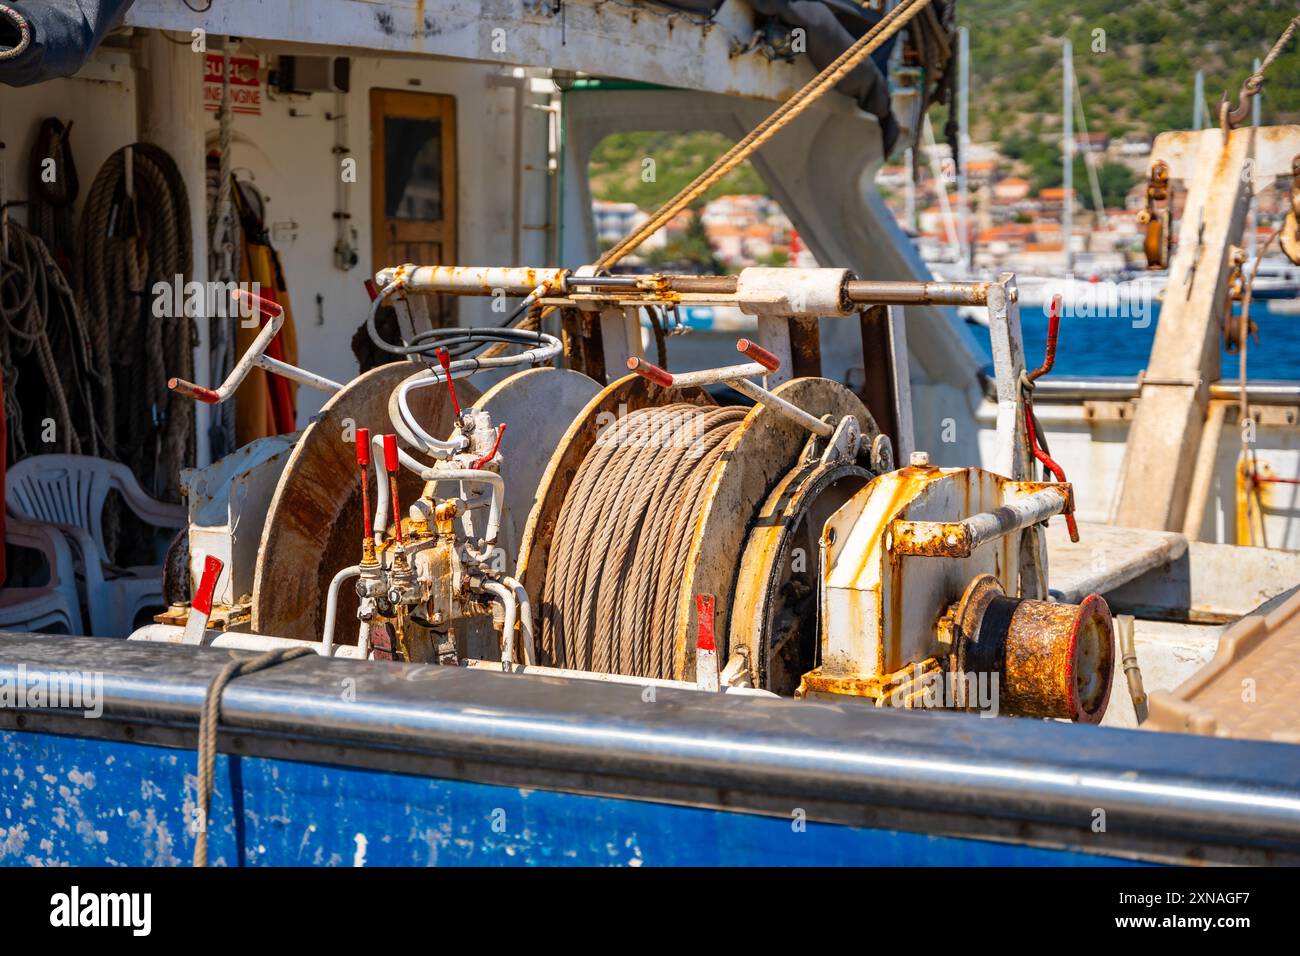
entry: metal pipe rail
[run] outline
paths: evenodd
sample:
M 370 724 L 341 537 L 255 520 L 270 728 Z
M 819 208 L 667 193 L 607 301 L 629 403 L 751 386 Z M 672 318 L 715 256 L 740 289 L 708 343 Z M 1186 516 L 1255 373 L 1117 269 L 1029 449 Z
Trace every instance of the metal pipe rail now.
M 377 272 L 376 282 L 382 289 L 392 285 L 405 291 L 426 294 L 471 295 L 526 295 L 543 285 L 549 290 L 545 295 L 572 304 L 572 296 L 596 297 L 633 304 L 646 298 L 685 296 L 734 298 L 738 293 L 740 277 L 667 274 L 580 276 L 563 269 L 527 267 L 514 268 L 425 266 L 406 265 Z M 849 275 L 842 284 L 843 298 L 850 303 L 863 305 L 878 304 L 987 305 L 990 281 L 955 282 L 859 280 Z
M 1135 377 L 1083 376 L 1065 376 L 1042 380 L 1035 383 L 1034 399 L 1039 403 L 1063 403 L 1096 400 L 1122 401 L 1137 398 L 1140 392 L 1139 380 Z M 1249 402 L 1265 405 L 1300 404 L 1300 382 L 1281 380 L 1256 380 L 1247 383 L 1247 397 Z M 1222 380 L 1208 384 L 1210 400 L 1239 401 L 1240 389 L 1238 383 Z M 984 387 L 985 397 L 994 398 L 992 379 Z
M 240 735 L 245 759 L 274 758 L 480 782 L 777 815 L 789 820 L 791 806 L 806 807 L 811 821 L 1068 847 L 1091 853 L 1165 861 L 1293 863 L 1300 859 L 1300 769 L 1283 744 L 1180 734 L 1176 748 L 1162 734 L 1029 720 L 987 720 L 973 714 L 933 713 L 924 718 L 853 704 L 818 704 L 657 688 L 658 706 L 646 706 L 640 686 L 495 673 L 466 668 L 339 661 L 313 655 L 239 679 L 228 687 L 222 701 L 222 730 Z M 100 680 L 101 719 L 45 708 L 0 708 L 0 726 L 17 742 L 32 734 L 60 734 L 189 749 L 210 681 L 231 658 L 226 651 L 66 636 L 0 633 L 0 680 Z M 1107 808 L 1107 830 L 1099 836 L 1090 825 L 1097 806 Z M 337 693 L 342 676 L 356 680 L 355 697 Z

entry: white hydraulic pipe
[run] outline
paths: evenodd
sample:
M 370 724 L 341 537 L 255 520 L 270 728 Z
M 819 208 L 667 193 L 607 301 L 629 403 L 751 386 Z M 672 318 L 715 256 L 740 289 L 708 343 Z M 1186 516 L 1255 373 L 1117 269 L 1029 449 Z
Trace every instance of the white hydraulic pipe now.
M 289 647 L 308 647 L 321 656 L 355 659 L 362 659 L 362 649 L 356 646 L 342 645 L 328 649 L 320 642 L 299 640 L 266 635 L 209 629 L 204 632 L 200 646 L 222 648 L 263 651 Z M 174 625 L 150 624 L 139 628 L 130 635 L 128 640 L 155 643 L 184 644 L 184 628 Z
M 396 433 L 408 443 L 435 457 L 445 459 L 468 447 L 468 438 L 463 435 L 457 440 L 442 440 L 424 430 L 416 421 L 408 401 L 408 394 L 414 387 L 446 381 L 446 377 L 440 368 L 426 370 L 409 377 L 401 383 L 390 398 L 389 409 L 391 422 Z M 453 363 L 451 379 L 462 378 L 468 375 L 458 375 Z
M 482 585 L 482 589 L 496 596 L 502 605 L 504 612 L 501 641 L 501 662 L 504 669 L 508 669 L 514 665 L 514 631 L 518 610 L 514 591 L 503 584 L 495 582 L 487 582 Z
M 465 448 L 468 443 L 463 437 L 458 441 L 444 441 L 430 434 L 419 425 L 409 405 L 409 393 L 417 388 L 428 387 L 446 382 L 449 374 L 440 367 L 431 367 L 404 380 L 398 387 L 390 403 L 390 417 L 395 431 L 410 444 L 429 454 L 445 459 Z M 521 366 L 535 366 L 547 364 L 562 351 L 562 342 L 556 337 L 543 333 L 538 333 L 544 344 L 518 354 L 479 359 L 475 358 L 458 359 L 450 363 L 450 378 L 454 380 L 466 377 L 480 370 Z
M 504 479 L 499 473 L 476 469 L 441 469 L 433 466 L 420 473 L 423 480 L 437 482 L 444 481 L 477 482 L 490 485 L 491 495 L 487 527 L 483 536 L 484 545 L 494 545 L 499 530 L 504 492 Z M 480 560 L 484 560 L 486 556 L 470 552 Z
M 535 649 L 535 640 L 531 607 L 527 592 L 519 581 L 512 577 L 503 577 L 503 583 L 513 589 L 517 601 L 520 624 L 524 635 L 523 645 L 525 664 L 532 665 L 536 664 Z
M 359 576 L 361 572 L 361 567 L 356 565 L 342 569 L 337 573 L 330 583 L 328 591 L 322 642 L 323 649 L 322 656 L 332 656 L 334 627 L 337 610 L 338 593 L 343 582 L 353 577 Z

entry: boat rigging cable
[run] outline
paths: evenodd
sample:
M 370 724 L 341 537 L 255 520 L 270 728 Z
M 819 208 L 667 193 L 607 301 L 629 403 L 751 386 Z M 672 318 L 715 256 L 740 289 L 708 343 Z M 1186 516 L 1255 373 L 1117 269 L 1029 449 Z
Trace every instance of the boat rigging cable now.
M 637 410 L 621 418 L 601 435 L 578 469 L 561 505 L 550 547 L 541 599 L 540 661 L 545 665 L 653 678 L 675 678 L 677 615 L 691 539 L 704 506 L 708 479 L 748 410 L 742 407 L 709 408 L 681 403 Z

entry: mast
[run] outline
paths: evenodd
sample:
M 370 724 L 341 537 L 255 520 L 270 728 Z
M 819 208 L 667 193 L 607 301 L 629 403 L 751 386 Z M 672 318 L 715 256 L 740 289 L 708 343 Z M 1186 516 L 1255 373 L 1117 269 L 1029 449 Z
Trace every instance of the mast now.
M 1252 189 L 1250 196 L 1250 203 L 1247 222 L 1247 253 L 1252 269 L 1256 269 L 1257 239 L 1258 226 L 1257 221 L 1257 202 Z M 1259 127 L 1261 123 L 1261 107 L 1263 91 L 1251 98 L 1251 122 L 1253 127 Z M 1261 68 L 1261 62 L 1259 58 L 1254 58 L 1253 73 L 1258 74 Z
M 909 146 L 905 149 L 904 158 L 906 170 L 905 199 L 905 224 L 910 233 L 915 235 L 917 231 L 916 212 L 915 163 L 913 148 Z
M 959 51 L 958 121 L 959 127 L 958 141 L 959 151 L 957 174 L 960 242 L 959 247 L 964 267 L 969 268 L 973 258 L 970 239 L 968 192 L 968 158 L 970 145 L 969 126 L 969 36 L 967 27 L 963 26 L 958 29 Z
M 1073 89 L 1072 46 L 1071 41 L 1066 38 L 1063 51 L 1063 185 L 1064 193 L 1062 207 L 1062 231 L 1065 273 L 1068 277 L 1072 272 L 1073 263 L 1072 248 L 1073 206 L 1073 161 L 1074 149 L 1073 126 Z
M 1199 131 L 1204 127 L 1202 121 L 1205 111 L 1204 86 L 1204 74 L 1202 70 L 1197 70 L 1195 75 L 1192 130 Z

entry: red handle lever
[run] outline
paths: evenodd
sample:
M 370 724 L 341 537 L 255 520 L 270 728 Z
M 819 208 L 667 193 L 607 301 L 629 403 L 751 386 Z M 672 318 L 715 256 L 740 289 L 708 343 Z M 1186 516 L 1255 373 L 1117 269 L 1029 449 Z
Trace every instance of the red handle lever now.
M 450 360 L 449 354 L 445 348 L 439 348 L 436 352 L 437 357 L 444 371 L 455 416 L 459 421 L 461 414 L 451 373 Z
M 1026 374 L 1029 381 L 1034 381 L 1051 371 L 1054 365 L 1058 343 L 1061 314 L 1062 298 L 1061 294 L 1055 294 L 1051 302 L 1049 317 L 1049 326 L 1046 341 L 1044 360 L 1040 367 Z
M 193 609 L 198 611 L 206 617 L 211 614 L 215 589 L 220 574 L 224 567 L 224 563 L 217 557 L 210 555 L 205 557 L 204 567 L 199 586 L 194 595 L 191 605 Z
M 383 436 L 383 443 L 385 462 L 385 468 L 387 472 L 394 473 L 398 471 L 399 465 L 399 459 L 397 441 L 397 436 L 394 434 L 387 434 Z
M 256 295 L 244 289 L 237 289 L 231 292 L 232 297 L 270 318 L 274 318 L 283 314 L 283 307 L 278 303 L 270 299 Z
M 501 423 L 498 428 L 496 437 L 493 446 L 489 452 L 475 461 L 471 467 L 476 470 L 480 469 L 495 456 L 499 447 L 506 428 L 506 423 Z
M 773 353 L 747 339 L 742 338 L 737 343 L 737 351 L 745 355 L 766 368 L 770 371 L 777 371 L 780 366 L 780 359 Z
M 670 388 L 673 384 L 673 377 L 671 373 L 638 357 L 630 357 L 627 361 L 627 368 L 635 373 L 664 388 Z
M 368 428 L 358 428 L 356 434 L 356 455 L 358 464 L 364 469 L 371 463 L 370 433 Z
M 216 404 L 219 400 L 219 395 L 217 391 L 173 376 L 168 382 L 168 388 L 184 396 L 209 404 Z

